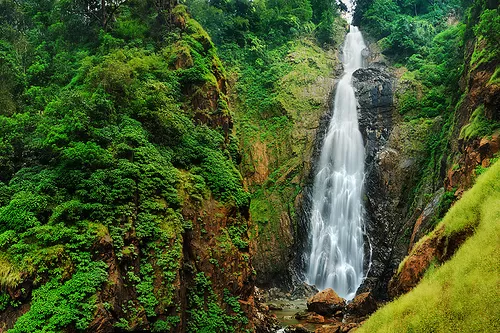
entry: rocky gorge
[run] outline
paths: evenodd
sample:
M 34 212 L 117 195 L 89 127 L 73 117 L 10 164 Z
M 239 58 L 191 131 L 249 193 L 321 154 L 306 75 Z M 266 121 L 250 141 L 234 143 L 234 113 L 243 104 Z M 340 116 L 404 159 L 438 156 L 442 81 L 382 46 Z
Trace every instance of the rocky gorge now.
M 498 253 L 500 180 L 500 73 L 498 1 L 481 0 L 410 4 L 383 0 L 358 0 L 353 18 L 368 46 L 362 51 L 363 67 L 351 72 L 364 155 L 362 210 L 364 248 L 340 253 L 364 252 L 363 268 L 354 275 L 362 282 L 360 288 L 336 293 L 328 284 L 323 291 L 307 283 L 310 256 L 314 181 L 334 110 L 334 99 L 344 72 L 343 40 L 350 29 L 344 18 L 351 7 L 325 0 L 273 1 L 226 0 L 4 1 L 0 4 L 0 332 L 204 332 L 236 333 L 317 332 L 400 332 L 499 331 Z M 346 281 L 351 278 L 348 261 L 343 261 Z M 341 151 L 353 153 L 348 145 Z

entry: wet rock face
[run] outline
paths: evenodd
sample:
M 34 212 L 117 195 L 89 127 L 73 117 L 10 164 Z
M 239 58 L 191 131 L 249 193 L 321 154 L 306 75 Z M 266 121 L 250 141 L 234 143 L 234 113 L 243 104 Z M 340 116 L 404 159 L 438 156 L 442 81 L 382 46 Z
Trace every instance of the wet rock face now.
M 398 237 L 402 222 L 401 209 L 399 199 L 402 188 L 395 177 L 401 170 L 404 165 L 399 161 L 400 157 L 398 151 L 388 148 L 388 142 L 393 126 L 393 78 L 385 68 L 380 66 L 358 69 L 353 75 L 353 82 L 358 102 L 358 110 L 359 126 L 365 142 L 365 196 L 365 224 L 367 236 L 365 240 L 365 269 L 369 270 L 367 278 L 358 292 L 372 290 L 376 298 L 383 299 L 387 297 L 386 287 L 396 263 L 393 258 L 393 245 Z M 371 253 L 371 265 L 369 262 Z
M 389 137 L 390 132 L 392 128 L 393 94 L 393 85 L 391 75 L 382 68 L 361 68 L 354 72 L 353 77 L 353 84 L 356 89 L 356 95 L 358 103 L 358 109 L 359 125 L 364 138 L 366 148 L 366 162 L 371 164 L 375 157 L 385 145 Z
M 427 233 L 432 229 L 432 225 L 433 219 L 438 213 L 439 204 L 444 194 L 444 188 L 440 188 L 433 196 L 418 218 L 414 226 L 412 234 L 410 241 L 409 249 L 412 249 L 416 242 Z

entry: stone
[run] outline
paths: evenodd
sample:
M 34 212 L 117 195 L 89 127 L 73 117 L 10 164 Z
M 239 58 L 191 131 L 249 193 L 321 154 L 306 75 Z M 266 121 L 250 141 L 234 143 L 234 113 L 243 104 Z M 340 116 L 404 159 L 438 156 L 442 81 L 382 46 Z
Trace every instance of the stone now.
M 307 300 L 307 305 L 308 311 L 315 312 L 321 315 L 327 316 L 335 314 L 338 311 L 344 309 L 345 304 L 345 300 L 337 295 L 333 289 L 327 288 Z
M 286 328 L 285 331 L 287 333 L 312 333 L 311 331 L 306 328 L 302 325 L 300 324 L 296 324 L 298 325 L 293 325 Z
M 344 314 L 343 313 L 341 310 L 338 310 L 334 315 L 335 318 L 342 318 Z
M 321 315 L 315 313 L 311 313 L 306 320 L 307 323 L 321 324 L 325 322 L 325 318 Z
M 342 326 L 342 323 L 338 322 L 339 323 L 336 323 L 328 325 L 323 325 L 323 326 L 316 329 L 315 332 L 316 333 L 339 333 Z
M 434 193 L 432 198 L 426 206 L 418 218 L 414 226 L 410 241 L 409 249 L 411 250 L 416 242 L 422 237 L 430 231 L 431 231 L 433 227 L 432 223 L 435 216 L 440 206 L 441 200 L 445 192 L 444 188 L 440 188 L 439 190 Z
M 301 311 L 302 312 L 298 312 L 294 315 L 295 319 L 299 320 L 300 321 L 304 321 L 308 323 L 313 323 L 320 324 L 325 323 L 325 319 L 324 316 L 318 314 L 313 312 Z
M 347 305 L 346 311 L 350 314 L 361 316 L 366 316 L 376 311 L 377 307 L 377 304 L 374 298 L 370 292 L 366 292 L 358 295 Z
M 299 312 L 298 312 L 294 315 L 295 319 L 300 320 L 306 320 L 310 314 L 310 312 L 305 311 L 301 311 Z
M 316 294 L 319 290 L 314 286 L 310 285 L 306 283 L 302 283 L 294 287 L 294 289 L 292 293 L 292 297 L 295 299 L 301 299 L 308 298 Z
M 283 306 L 271 303 L 269 304 L 268 305 L 269 310 L 276 311 L 278 311 L 283 310 Z
M 397 145 L 391 144 L 392 140 L 397 143 L 402 141 L 393 136 L 394 125 L 398 126 L 398 118 L 393 118 L 395 79 L 392 73 L 382 65 L 376 65 L 370 62 L 369 67 L 359 69 L 353 73 L 353 84 L 358 103 L 359 126 L 365 143 L 365 186 L 367 201 L 365 205 L 366 212 L 365 225 L 369 239 L 365 239 L 365 258 L 371 258 L 371 263 L 366 259 L 364 263 L 365 267 L 371 266 L 367 276 L 360 288 L 361 292 L 371 290 L 378 299 L 387 299 L 387 285 L 396 266 L 394 257 L 400 259 L 406 254 L 406 248 L 400 249 L 393 246 L 400 237 L 400 231 L 406 221 L 404 216 L 407 202 L 401 202 L 404 197 L 402 184 L 407 184 L 409 180 L 415 173 L 416 166 L 411 163 L 401 163 L 414 156 L 403 156 Z
M 354 329 L 358 327 L 358 325 L 354 323 L 350 323 L 350 324 L 343 325 L 340 330 L 340 332 L 344 333 L 353 331 Z

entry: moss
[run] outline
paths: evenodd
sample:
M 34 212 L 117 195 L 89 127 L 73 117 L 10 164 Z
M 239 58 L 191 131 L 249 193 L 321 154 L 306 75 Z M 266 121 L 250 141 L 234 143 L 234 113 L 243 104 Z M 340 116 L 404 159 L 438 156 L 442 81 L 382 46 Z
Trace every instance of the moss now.
M 21 277 L 21 273 L 19 269 L 12 264 L 5 256 L 0 254 L 0 289 L 9 288 L 15 288 L 22 281 Z
M 485 111 L 484 106 L 482 103 L 471 115 L 469 124 L 463 127 L 460 133 L 460 138 L 468 139 L 472 139 L 479 138 L 492 134 L 495 130 L 500 129 L 500 123 L 495 121 L 488 120 L 485 116 Z
M 470 227 L 476 228 L 475 234 L 463 244 L 452 259 L 440 266 L 431 268 L 417 287 L 407 294 L 383 307 L 373 315 L 357 332 L 457 332 L 491 332 L 500 330 L 500 309 L 497 305 L 500 294 L 498 286 L 500 282 L 500 244 L 498 240 L 500 236 L 500 164 L 496 163 L 478 179 L 476 185 L 463 196 L 450 210 L 442 222 L 447 234 Z

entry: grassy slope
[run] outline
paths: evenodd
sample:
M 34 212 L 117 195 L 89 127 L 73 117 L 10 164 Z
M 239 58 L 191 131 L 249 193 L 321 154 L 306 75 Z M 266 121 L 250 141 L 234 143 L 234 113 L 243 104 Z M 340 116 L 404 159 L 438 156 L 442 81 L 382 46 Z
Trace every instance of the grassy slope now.
M 469 226 L 477 225 L 475 234 L 463 244 L 452 259 L 436 269 L 430 269 L 419 285 L 409 293 L 392 302 L 375 313 L 357 332 L 495 332 L 500 331 L 500 308 L 498 304 L 500 295 L 500 163 L 496 163 L 486 173 L 479 177 L 475 186 L 465 194 L 462 199 L 455 204 L 442 221 L 448 233 Z

